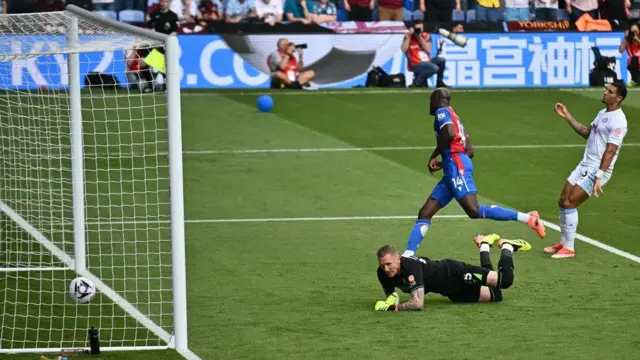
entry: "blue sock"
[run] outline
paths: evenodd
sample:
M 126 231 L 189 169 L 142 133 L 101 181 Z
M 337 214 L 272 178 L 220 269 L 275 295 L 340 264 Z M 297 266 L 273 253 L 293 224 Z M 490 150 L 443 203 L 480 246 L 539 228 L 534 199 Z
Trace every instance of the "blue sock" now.
M 480 205 L 479 210 L 479 218 L 487 219 L 491 219 L 499 221 L 518 220 L 518 212 L 508 209 L 496 206 L 492 206 Z
M 416 252 L 424 237 L 423 235 L 422 228 L 424 226 L 430 227 L 431 224 L 429 220 L 418 219 L 411 232 L 408 241 L 407 251 L 414 253 Z

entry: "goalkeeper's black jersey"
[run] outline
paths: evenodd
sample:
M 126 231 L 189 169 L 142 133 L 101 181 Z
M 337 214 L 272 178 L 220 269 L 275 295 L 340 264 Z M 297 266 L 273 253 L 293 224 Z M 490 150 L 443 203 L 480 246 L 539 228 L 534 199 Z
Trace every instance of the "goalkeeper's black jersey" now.
M 392 278 L 388 277 L 381 267 L 378 267 L 378 278 L 386 294 L 392 293 L 397 288 L 406 293 L 411 293 L 420 288 L 424 288 L 425 294 L 430 292 L 448 296 L 454 293 L 458 288 L 457 284 L 460 272 L 464 269 L 465 264 L 461 262 L 447 259 L 448 260 L 433 261 L 425 257 L 401 257 L 401 266 L 400 273 Z

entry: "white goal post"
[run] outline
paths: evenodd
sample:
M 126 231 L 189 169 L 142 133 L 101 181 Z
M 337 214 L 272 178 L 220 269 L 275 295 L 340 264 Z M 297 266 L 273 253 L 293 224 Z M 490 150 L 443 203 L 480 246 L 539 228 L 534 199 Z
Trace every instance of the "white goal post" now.
M 185 358 L 198 359 L 188 349 L 180 83 L 179 47 L 177 38 L 107 19 L 74 6 L 68 6 L 64 12 L 0 15 L 0 353 L 60 352 L 64 349 L 89 349 L 88 328 L 99 328 L 101 350 L 110 351 L 176 348 Z M 87 304 L 78 304 L 68 294 L 69 282 L 78 275 L 89 278 L 97 286 L 97 295 Z

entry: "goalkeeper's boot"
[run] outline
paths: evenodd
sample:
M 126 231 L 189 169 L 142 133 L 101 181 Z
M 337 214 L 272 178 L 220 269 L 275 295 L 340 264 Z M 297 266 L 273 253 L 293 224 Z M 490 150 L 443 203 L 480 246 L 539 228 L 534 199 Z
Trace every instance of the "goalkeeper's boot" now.
M 525 240 L 517 239 L 512 240 L 508 239 L 502 239 L 498 241 L 498 245 L 501 249 L 502 248 L 504 244 L 510 244 L 513 248 L 513 252 L 522 251 L 528 251 L 532 249 L 531 245 L 526 241 Z
M 546 234 L 544 225 L 540 218 L 539 214 L 537 211 L 533 211 L 528 213 L 530 216 L 530 220 L 529 218 L 528 224 L 539 236 L 540 238 L 544 238 Z
M 484 235 L 478 234 L 473 239 L 479 249 L 482 243 L 486 243 L 490 246 L 492 246 L 494 242 L 500 240 L 500 236 L 497 234 Z
M 627 85 L 627 87 L 632 88 L 638 86 L 638 85 L 635 81 L 631 80 L 630 80 Z
M 551 255 L 556 253 L 562 249 L 563 249 L 563 245 L 560 243 L 556 243 L 555 245 L 546 247 L 543 250 L 543 252 L 547 254 L 551 254 Z
M 564 247 L 561 249 L 556 253 L 551 256 L 551 257 L 555 259 L 568 258 L 574 258 L 576 254 L 575 255 L 575 250 L 571 250 Z

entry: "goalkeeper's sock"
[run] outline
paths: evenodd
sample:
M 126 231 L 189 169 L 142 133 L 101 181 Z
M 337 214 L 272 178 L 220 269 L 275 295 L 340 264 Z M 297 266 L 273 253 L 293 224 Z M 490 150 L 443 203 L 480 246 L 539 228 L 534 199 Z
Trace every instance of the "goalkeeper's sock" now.
M 560 226 L 561 228 L 564 239 L 563 247 L 569 250 L 574 250 L 574 242 L 579 218 L 577 209 L 563 209 L 564 224 Z
M 522 221 L 520 214 L 527 217 L 527 222 L 529 218 L 529 214 L 522 214 L 510 209 L 506 209 L 498 206 L 492 206 L 480 205 L 478 210 L 479 214 L 479 218 L 496 220 L 501 221 L 517 220 Z
M 487 243 L 482 243 L 480 247 L 480 257 L 481 267 L 491 270 L 494 270 L 491 262 L 490 253 L 490 245 Z
M 415 224 L 409 236 L 407 248 L 403 254 L 403 256 L 412 256 L 416 253 L 418 248 L 423 240 L 431 224 L 429 220 L 423 219 L 418 219 Z

